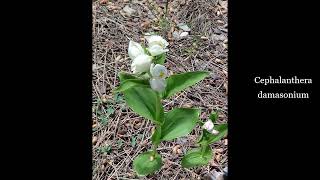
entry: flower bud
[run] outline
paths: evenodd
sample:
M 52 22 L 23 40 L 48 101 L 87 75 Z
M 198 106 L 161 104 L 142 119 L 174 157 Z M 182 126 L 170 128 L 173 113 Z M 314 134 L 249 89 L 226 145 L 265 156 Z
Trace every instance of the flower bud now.
M 149 71 L 151 63 L 152 63 L 152 57 L 145 54 L 141 54 L 137 56 L 133 61 L 131 65 L 131 69 L 133 72 L 135 74 Z
M 142 54 L 144 54 L 144 50 L 140 44 L 136 42 L 132 41 L 130 41 L 129 44 L 128 51 L 129 57 L 133 60 L 137 57 Z

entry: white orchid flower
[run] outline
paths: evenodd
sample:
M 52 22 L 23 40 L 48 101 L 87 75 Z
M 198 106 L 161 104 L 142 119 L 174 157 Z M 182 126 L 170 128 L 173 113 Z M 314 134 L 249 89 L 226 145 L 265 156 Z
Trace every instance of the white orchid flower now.
M 153 78 L 159 78 L 164 79 L 166 78 L 168 73 L 167 74 L 167 70 L 165 66 L 159 64 L 153 65 L 155 64 L 151 64 L 150 68 L 150 72 Z
M 155 64 L 151 64 L 150 69 L 150 73 L 152 76 L 152 77 L 149 82 L 152 89 L 158 92 L 162 92 L 166 87 L 166 83 L 165 79 L 167 76 L 167 70 L 165 66 L 159 64 L 153 65 Z
M 152 57 L 145 54 L 141 54 L 137 56 L 133 61 L 131 65 L 131 70 L 132 70 L 134 74 L 146 72 L 148 72 L 150 68 L 152 61 Z
M 214 125 L 212 121 L 208 120 L 210 121 L 205 122 L 203 126 L 203 128 L 210 132 L 210 133 L 215 135 L 219 134 L 219 131 L 218 131 L 214 129 Z
M 152 89 L 158 92 L 160 92 L 164 91 L 165 87 L 166 87 L 166 83 L 165 79 L 157 78 L 151 78 L 149 82 L 150 82 L 150 85 Z
M 152 36 L 147 36 L 144 38 L 148 41 L 148 45 L 151 46 L 155 44 L 157 44 L 165 48 L 166 47 L 170 44 L 164 39 L 160 36 L 156 35 L 150 35 Z
M 166 47 L 170 44 L 167 41 L 160 36 L 156 35 L 151 35 L 153 36 L 147 36 L 144 38 L 148 41 L 148 45 L 149 47 L 147 49 L 150 53 L 152 56 L 156 56 L 168 51 L 170 50 L 166 49 Z
M 153 44 L 155 45 L 150 46 L 147 49 L 150 53 L 152 56 L 156 56 L 169 51 L 168 49 L 165 49 L 161 46 L 157 44 Z
M 130 41 L 129 44 L 128 51 L 129 57 L 133 60 L 137 57 L 142 54 L 145 54 L 144 50 L 140 44 L 136 42 L 132 41 Z

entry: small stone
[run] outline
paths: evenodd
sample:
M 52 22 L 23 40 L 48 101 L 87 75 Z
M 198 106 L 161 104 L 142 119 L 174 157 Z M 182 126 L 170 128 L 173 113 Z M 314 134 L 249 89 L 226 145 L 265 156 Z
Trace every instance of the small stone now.
M 122 10 L 127 14 L 125 15 L 132 16 L 135 12 L 136 14 L 136 10 L 130 7 L 128 6 L 130 5 L 126 5 Z
M 225 49 L 229 48 L 228 47 L 228 45 L 226 44 L 222 44 Z
M 182 32 L 180 35 L 181 38 L 184 37 L 188 36 L 189 33 L 187 32 Z
M 184 31 L 191 31 L 191 29 L 189 28 L 187 24 L 183 23 L 179 23 L 177 26 Z
M 173 38 L 176 40 L 180 39 L 180 36 L 178 32 L 176 31 L 175 30 L 172 34 Z
M 93 64 L 92 66 L 92 70 L 95 71 L 98 69 L 96 64 Z
M 148 14 L 148 18 L 150 19 L 154 19 L 156 17 L 152 14 Z

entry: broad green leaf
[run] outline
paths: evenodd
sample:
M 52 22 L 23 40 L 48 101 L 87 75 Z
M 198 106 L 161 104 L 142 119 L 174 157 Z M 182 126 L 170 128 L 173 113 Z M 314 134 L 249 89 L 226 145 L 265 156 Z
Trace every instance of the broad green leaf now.
M 163 65 L 165 61 L 166 55 L 165 53 L 159 55 L 155 57 L 154 57 L 153 61 L 155 64 L 159 64 Z
M 201 71 L 198 71 L 194 72 L 188 72 L 180 74 L 173 75 L 169 77 L 166 79 L 167 85 L 163 95 L 163 98 L 168 98 L 176 93 L 181 91 L 197 83 L 209 75 L 209 72 Z
M 123 81 L 120 85 L 114 92 L 120 92 L 125 91 L 133 87 L 137 87 L 136 86 L 148 88 L 150 87 L 149 82 L 147 80 L 137 79 L 130 79 Z
M 217 112 L 212 112 L 209 117 L 212 122 L 215 123 L 215 122 L 218 118 L 218 116 Z
M 182 108 L 176 108 L 166 113 L 164 118 L 164 122 L 161 127 L 161 140 L 170 140 L 189 134 L 195 126 L 199 118 L 200 113 L 200 109 Z
M 156 92 L 149 88 L 139 87 L 133 87 L 123 92 L 125 100 L 128 106 L 135 112 L 141 116 L 153 121 L 153 122 L 157 123 L 156 118 L 156 104 L 161 102 L 157 101 L 157 96 Z M 129 79 L 138 79 L 130 74 L 120 73 L 119 78 L 120 76 L 120 84 L 126 80 Z M 160 116 L 159 114 L 160 119 L 159 122 L 163 121 L 162 120 L 164 111 L 163 110 L 163 106 L 160 105 L 159 110 Z
M 219 131 L 219 134 L 215 135 L 212 134 L 206 130 L 203 130 L 202 136 L 201 137 L 198 143 L 201 144 L 211 144 L 215 142 L 220 140 L 222 138 L 227 134 L 227 124 L 222 124 L 214 126 L 214 130 L 215 129 Z
M 138 79 L 133 75 L 128 73 L 122 72 L 119 73 L 120 82 L 122 82 L 129 79 Z
M 213 154 L 211 149 L 210 146 L 206 145 L 207 146 L 203 146 L 200 148 L 193 149 L 188 151 L 186 155 L 182 158 L 182 163 L 181 163 L 183 167 L 188 168 L 205 165 L 209 163 L 209 161 L 213 158 Z
M 137 156 L 133 162 L 133 166 L 138 175 L 143 176 L 153 173 L 161 168 L 162 164 L 161 156 L 157 153 L 153 156 L 154 151 L 151 151 L 140 154 L 138 157 Z

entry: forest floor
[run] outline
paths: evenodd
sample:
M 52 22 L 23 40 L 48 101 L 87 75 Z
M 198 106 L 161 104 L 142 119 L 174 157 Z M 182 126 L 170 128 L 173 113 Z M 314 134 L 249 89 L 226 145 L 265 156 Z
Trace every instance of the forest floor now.
M 130 72 L 131 61 L 127 52 L 129 39 L 144 44 L 145 40 L 142 36 L 146 33 L 154 32 L 162 36 L 170 43 L 165 64 L 170 74 L 192 71 L 205 70 L 210 72 L 210 76 L 188 89 L 163 102 L 166 111 L 176 107 L 196 107 L 201 108 L 201 118 L 204 122 L 212 111 L 219 111 L 219 117 L 216 123 L 226 123 L 228 119 L 228 103 L 227 99 L 228 87 L 228 42 L 227 1 L 215 0 L 170 0 L 166 17 L 166 1 L 138 0 L 100 0 L 92 2 L 93 30 L 93 79 L 92 83 L 93 103 L 93 180 L 118 179 L 163 179 L 167 180 L 176 179 L 182 180 L 203 179 L 205 175 L 215 170 L 220 171 L 227 166 L 228 160 L 227 137 L 213 144 L 214 157 L 208 165 L 197 168 L 186 169 L 181 167 L 180 162 L 186 151 L 194 147 L 202 128 L 197 126 L 188 136 L 161 143 L 157 149 L 163 159 L 164 166 L 154 174 L 143 177 L 137 177 L 132 167 L 133 159 L 139 154 L 151 148 L 151 130 L 153 126 L 151 122 L 139 116 L 128 108 L 121 94 L 113 95 L 111 91 L 119 85 L 118 72 L 123 71 Z M 178 23 L 186 23 L 190 30 L 178 28 Z M 187 36 L 180 36 L 183 31 L 188 32 Z

